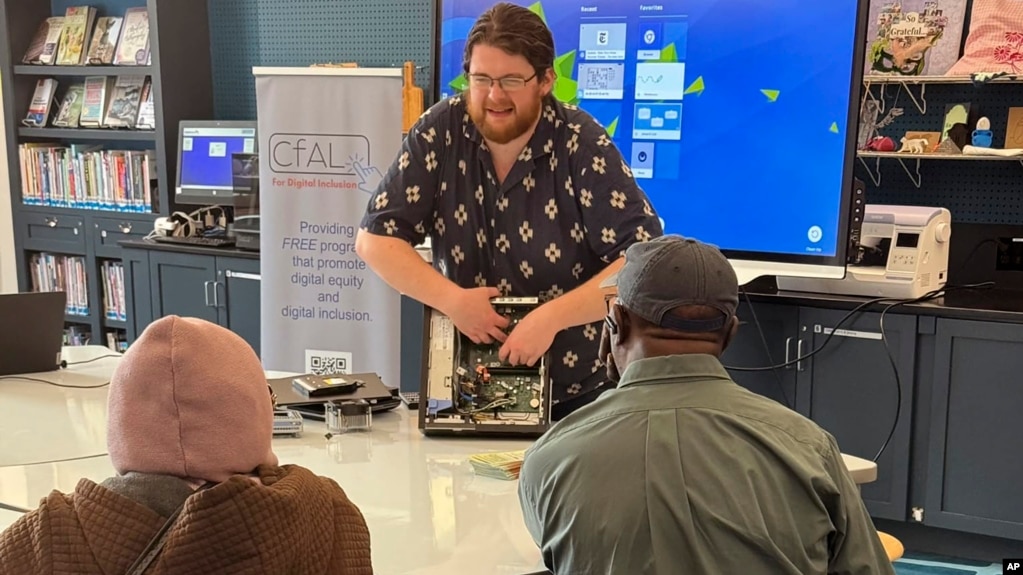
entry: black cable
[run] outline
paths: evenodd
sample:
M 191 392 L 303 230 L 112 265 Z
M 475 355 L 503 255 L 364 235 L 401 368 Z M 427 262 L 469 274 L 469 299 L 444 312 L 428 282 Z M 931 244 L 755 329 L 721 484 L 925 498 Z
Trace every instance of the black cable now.
M 877 462 L 893 437 L 900 417 L 902 398 L 901 380 L 898 370 L 896 360 L 888 342 L 884 326 L 885 315 L 894 308 L 935 298 L 939 294 L 944 295 L 948 290 L 965 289 L 989 289 L 994 287 L 994 282 L 983 282 L 976 284 L 969 284 L 958 286 L 949 286 L 930 292 L 919 298 L 894 302 L 886 306 L 881 312 L 879 320 L 879 329 L 884 347 L 895 377 L 896 387 L 896 409 L 894 421 L 884 442 L 872 461 Z
M 994 282 L 983 282 L 977 284 L 949 285 L 930 291 L 919 297 L 907 299 L 885 298 L 876 298 L 863 302 L 855 307 L 838 321 L 832 328 L 820 346 L 805 355 L 784 363 L 765 367 L 749 368 L 726 367 L 726 369 L 740 371 L 762 371 L 779 369 L 807 359 L 824 349 L 832 337 L 838 332 L 839 326 L 866 307 L 876 303 L 889 303 L 881 312 L 879 320 L 879 328 L 881 339 L 893 371 L 896 388 L 896 407 L 895 416 L 890 431 L 878 452 L 871 461 L 876 463 L 892 439 L 900 418 L 902 399 L 901 379 L 898 372 L 897 363 L 890 347 L 884 328 L 884 318 L 887 313 L 896 307 L 923 302 L 940 297 L 952 290 L 965 289 L 988 289 L 994 287 Z M 754 319 L 763 337 L 763 331 L 753 311 Z M 766 337 L 761 338 L 767 351 Z M 752 313 L 752 304 L 747 293 L 746 297 L 750 305 Z M 768 361 L 773 361 L 768 354 Z
M 818 347 L 807 354 L 786 362 L 779 364 L 761 367 L 740 367 L 724 366 L 728 370 L 751 372 L 770 371 L 783 368 L 794 365 L 815 355 L 825 348 L 835 334 L 839 327 L 859 312 L 870 305 L 892 301 L 892 298 L 875 298 L 861 303 L 855 307 L 838 321 L 824 340 Z
M 890 430 L 879 450 L 872 460 L 873 462 L 877 462 L 893 437 L 901 414 L 902 398 L 901 380 L 898 369 L 896 360 L 891 350 L 884 327 L 884 319 L 887 312 L 900 305 L 904 305 L 906 302 L 896 302 L 887 306 L 882 311 L 879 320 L 879 330 L 881 335 L 882 343 L 884 347 L 895 377 L 896 397 L 896 401 L 895 416 Z
M 108 358 L 119 358 L 124 356 L 117 354 L 106 354 L 108 355 L 103 355 L 86 360 L 79 361 L 73 362 L 68 362 L 66 366 L 78 365 L 85 364 L 97 361 L 101 359 Z
M 63 384 L 38 378 L 23 376 L 0 376 L 0 380 L 21 380 L 42 383 L 61 388 L 78 389 L 97 389 L 110 385 L 109 381 L 99 385 L 91 385 L 83 386 Z
M 96 454 L 82 456 L 78 456 L 60 459 L 17 463 L 18 467 L 26 466 L 49 465 L 53 464 L 73 462 L 99 458 L 108 456 L 110 454 L 105 452 Z
M 740 293 L 744 296 L 761 340 L 768 361 L 773 364 L 774 360 L 771 354 L 769 345 L 761 324 L 758 318 L 751 300 L 743 286 L 740 286 Z M 784 380 L 778 370 L 771 370 L 775 377 L 776 383 L 785 402 L 786 406 L 793 410 L 797 409 L 796 408 L 794 401 L 790 400 L 787 394 L 784 384 Z

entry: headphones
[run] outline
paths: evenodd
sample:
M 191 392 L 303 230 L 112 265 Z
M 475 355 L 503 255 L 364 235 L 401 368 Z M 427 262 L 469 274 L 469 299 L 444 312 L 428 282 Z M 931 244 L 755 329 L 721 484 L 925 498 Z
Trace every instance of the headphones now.
M 615 334 L 616 336 L 618 332 L 618 328 L 617 324 L 611 316 L 609 312 L 604 319 L 605 323 L 607 326 L 610 334 Z

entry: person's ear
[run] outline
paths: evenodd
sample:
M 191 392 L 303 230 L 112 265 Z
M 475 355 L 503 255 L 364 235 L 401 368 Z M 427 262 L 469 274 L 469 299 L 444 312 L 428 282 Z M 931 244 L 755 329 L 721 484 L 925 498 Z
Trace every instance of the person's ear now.
M 552 68 L 548 68 L 541 77 L 542 78 L 541 85 L 541 91 L 543 96 L 550 94 L 553 89 L 554 84 L 556 80 L 556 76 Z
M 731 320 L 731 325 L 727 329 L 725 333 L 724 339 L 721 347 L 722 351 L 726 349 L 736 334 L 738 330 L 740 323 L 739 319 L 737 317 L 733 316 Z

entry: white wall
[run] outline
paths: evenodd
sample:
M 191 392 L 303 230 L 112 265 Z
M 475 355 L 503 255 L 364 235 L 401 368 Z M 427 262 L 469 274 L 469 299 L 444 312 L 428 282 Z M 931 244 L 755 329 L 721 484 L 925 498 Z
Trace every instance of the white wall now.
M 15 257 L 10 182 L 8 166 L 8 151 L 6 145 L 6 138 L 2 136 L 5 132 L 4 115 L 0 113 L 0 293 L 17 292 L 16 261 Z M 2 85 L 0 85 L 0 110 L 5 104 L 2 100 Z M 17 154 L 17 149 L 12 152 Z

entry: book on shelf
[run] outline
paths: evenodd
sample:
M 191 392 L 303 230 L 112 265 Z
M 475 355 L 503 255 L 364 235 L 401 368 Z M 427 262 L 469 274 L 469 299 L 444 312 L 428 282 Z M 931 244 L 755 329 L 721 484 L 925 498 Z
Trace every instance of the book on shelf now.
M 32 253 L 30 264 L 30 271 L 32 282 L 32 292 L 46 292 L 61 291 L 67 293 L 66 314 L 76 316 L 88 316 L 90 312 L 88 295 L 85 257 L 42 252 Z
M 80 82 L 68 87 L 53 123 L 54 126 L 64 128 L 78 128 L 83 104 L 85 89 L 84 83 Z
M 75 325 L 71 325 L 64 328 L 63 346 L 86 346 L 91 344 L 91 331 L 88 327 Z
M 149 77 L 144 85 L 135 126 L 136 129 L 145 130 L 155 130 L 155 109 L 152 86 L 152 79 Z
M 103 296 L 104 316 L 110 320 L 124 321 L 127 319 L 124 286 L 124 267 L 122 262 L 109 260 L 104 260 L 101 266 L 101 274 L 103 281 Z
M 67 8 L 64 17 L 64 24 L 60 39 L 60 43 L 57 54 L 56 64 L 73 66 L 85 64 L 87 51 L 96 16 L 96 9 L 89 6 L 73 6 Z
M 126 351 L 128 347 L 127 336 L 126 332 L 120 331 L 121 332 L 108 331 L 106 334 L 107 347 L 113 351 L 118 352 L 122 352 Z
M 23 120 L 23 124 L 30 127 L 44 127 L 49 122 L 52 107 L 55 99 L 58 84 L 57 80 L 50 78 L 42 78 L 37 81 L 35 90 L 26 116 Z
M 148 7 L 130 7 L 121 15 L 99 16 L 96 8 L 88 6 L 73 6 L 67 8 L 64 15 L 48 17 L 41 22 L 28 48 L 22 58 L 23 64 L 77 66 L 97 65 L 138 66 L 152 65 L 152 57 L 150 49 Z
M 53 16 L 47 18 L 40 24 L 34 37 L 22 59 L 22 63 L 48 65 L 55 62 L 64 24 L 64 16 Z
M 126 10 L 114 60 L 114 65 L 146 65 L 151 62 L 149 40 L 149 28 L 148 9 L 144 7 L 134 7 Z
M 80 126 L 90 128 L 99 128 L 103 126 L 104 113 L 106 109 L 109 95 L 116 81 L 116 77 L 100 76 L 90 76 L 85 79 L 84 85 L 85 91 L 83 105 L 79 121 Z
M 103 122 L 104 127 L 119 128 L 134 128 L 138 117 L 143 88 L 147 81 L 147 76 L 136 75 L 118 76 L 110 92 L 109 102 Z
M 22 200 L 24 205 L 73 208 L 133 213 L 151 213 L 155 211 L 154 201 L 157 184 L 155 150 L 104 150 L 101 145 L 72 144 L 67 146 L 45 143 L 24 143 L 19 146 Z
M 123 20 L 120 16 L 97 18 L 86 60 L 87 64 L 100 65 L 111 65 L 113 61 Z

